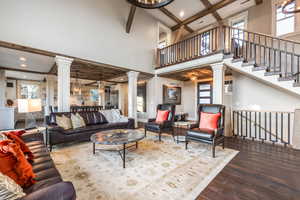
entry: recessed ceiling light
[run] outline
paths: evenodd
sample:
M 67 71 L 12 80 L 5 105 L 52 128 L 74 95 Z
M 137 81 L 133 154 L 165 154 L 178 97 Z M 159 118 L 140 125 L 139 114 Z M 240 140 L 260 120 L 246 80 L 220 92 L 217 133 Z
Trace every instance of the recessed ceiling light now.
M 179 17 L 183 17 L 185 13 L 183 12 L 185 11 L 180 11 L 179 15 L 181 16 Z
M 21 64 L 21 67 L 27 67 L 27 65 L 25 64 Z
M 27 58 L 23 57 L 18 58 L 22 61 L 26 61 L 26 59 Z

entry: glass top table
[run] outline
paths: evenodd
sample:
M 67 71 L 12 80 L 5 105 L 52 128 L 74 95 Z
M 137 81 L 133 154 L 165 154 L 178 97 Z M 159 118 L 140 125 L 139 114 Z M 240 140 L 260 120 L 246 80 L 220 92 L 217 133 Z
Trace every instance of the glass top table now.
M 93 153 L 94 155 L 96 150 L 104 150 L 102 149 L 96 149 L 96 144 L 107 145 L 122 145 L 122 146 L 121 150 L 114 150 L 118 152 L 119 152 L 120 155 L 123 161 L 123 168 L 125 168 L 125 158 L 126 150 L 135 146 L 135 149 L 139 148 L 138 147 L 138 142 L 143 139 L 145 138 L 145 133 L 139 130 L 129 129 L 116 129 L 114 130 L 103 131 L 93 134 L 90 138 L 93 144 Z M 135 143 L 135 145 L 128 145 L 126 144 L 131 144 L 129 143 Z

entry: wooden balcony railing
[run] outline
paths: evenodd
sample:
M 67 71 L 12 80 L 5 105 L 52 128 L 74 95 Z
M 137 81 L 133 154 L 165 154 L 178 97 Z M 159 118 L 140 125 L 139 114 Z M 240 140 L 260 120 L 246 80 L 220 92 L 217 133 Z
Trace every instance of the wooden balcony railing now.
M 267 71 L 266 75 L 280 75 L 280 79 L 285 80 L 295 80 L 295 85 L 300 85 L 300 43 L 275 37 L 227 26 L 219 26 L 198 34 L 192 37 L 169 46 L 158 50 L 157 61 L 158 59 L 158 64 L 157 68 L 161 68 L 180 63 L 189 61 L 216 53 L 221 52 L 225 54 L 233 54 L 234 58 L 241 58 L 244 62 L 253 63 L 256 69 L 264 69 Z

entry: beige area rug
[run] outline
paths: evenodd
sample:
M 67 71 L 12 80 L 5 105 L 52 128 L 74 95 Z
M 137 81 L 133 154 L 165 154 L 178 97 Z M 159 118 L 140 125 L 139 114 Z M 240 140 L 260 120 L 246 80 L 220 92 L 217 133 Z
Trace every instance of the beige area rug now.
M 176 144 L 171 136 L 164 135 L 162 138 L 163 142 L 157 142 L 157 135 L 149 133 L 146 139 L 140 141 L 138 149 L 127 153 L 126 168 L 122 169 L 122 160 L 117 152 L 99 151 L 94 155 L 92 153 L 92 143 L 80 143 L 56 148 L 51 154 L 64 180 L 73 182 L 79 200 L 177 200 L 181 199 L 194 200 L 209 183 L 229 162 L 238 152 L 229 148 L 224 150 L 220 147 L 217 147 L 215 160 L 211 156 L 211 146 L 199 143 L 190 143 L 187 151 L 183 143 Z

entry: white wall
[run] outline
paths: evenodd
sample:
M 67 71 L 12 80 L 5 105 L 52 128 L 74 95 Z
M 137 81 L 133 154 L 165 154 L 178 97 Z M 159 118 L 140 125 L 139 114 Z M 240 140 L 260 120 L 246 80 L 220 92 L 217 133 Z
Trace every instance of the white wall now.
M 293 111 L 297 108 L 300 108 L 300 97 L 292 95 L 286 92 L 270 86 L 266 84 L 243 75 L 235 72 L 233 75 L 233 88 L 232 105 L 234 109 L 247 109 L 252 110 L 275 111 Z
M 197 120 L 197 82 L 189 81 L 188 82 L 184 82 L 184 84 L 182 93 L 184 112 L 187 113 L 188 113 L 188 119 L 191 120 Z
M 14 0 L 1 0 L 0 13 L 0 25 L 1 29 L 0 34 L 0 40 L 55 52 L 81 58 L 147 72 L 153 73 L 154 55 L 157 43 L 158 31 L 157 21 L 142 9 L 137 9 L 130 34 L 127 34 L 125 30 L 126 22 L 130 8 L 129 4 L 124 0 L 42 0 L 28 0 L 24 1 Z
M 175 80 L 159 77 L 154 77 L 147 82 L 147 113 L 149 118 L 152 118 L 156 116 L 156 108 L 157 104 L 162 104 L 163 102 L 163 85 L 167 85 L 174 84 L 177 86 L 182 87 L 182 93 L 183 91 L 183 83 L 184 82 Z M 183 99 L 183 92 L 182 94 L 181 105 L 176 105 L 176 113 L 184 112 Z

